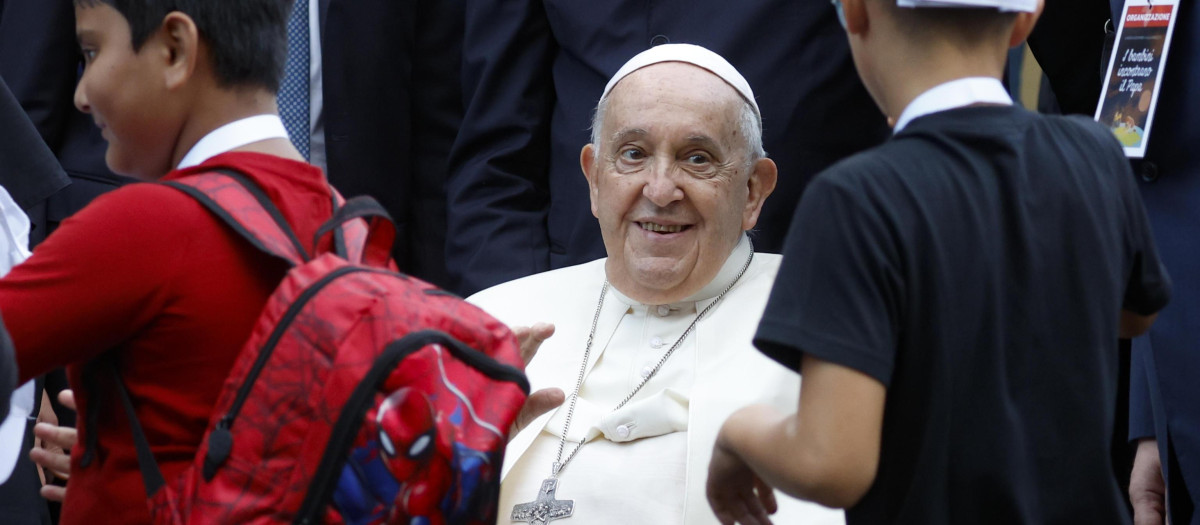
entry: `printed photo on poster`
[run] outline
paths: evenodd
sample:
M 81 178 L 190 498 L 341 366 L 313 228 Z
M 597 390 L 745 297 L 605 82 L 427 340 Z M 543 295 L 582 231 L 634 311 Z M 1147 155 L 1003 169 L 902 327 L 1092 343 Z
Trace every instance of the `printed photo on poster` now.
M 1109 63 L 1102 95 L 1095 117 L 1098 122 L 1109 127 L 1125 149 L 1127 156 L 1134 158 L 1143 158 L 1148 143 L 1162 76 L 1178 6 L 1178 0 L 1157 0 L 1150 2 L 1143 0 L 1127 0 L 1118 28 L 1116 42 Z

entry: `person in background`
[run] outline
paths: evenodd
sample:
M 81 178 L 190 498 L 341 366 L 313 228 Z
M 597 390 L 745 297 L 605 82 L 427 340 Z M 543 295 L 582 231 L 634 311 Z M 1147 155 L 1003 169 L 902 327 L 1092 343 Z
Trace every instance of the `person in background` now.
M 449 152 L 462 119 L 460 72 L 464 0 L 365 1 L 361 0 L 295 0 L 289 26 L 289 55 L 279 95 L 281 115 L 294 143 L 310 162 L 321 169 L 345 197 L 370 195 L 383 205 L 398 227 L 392 254 L 401 271 L 445 288 L 449 283 L 445 261 L 446 202 L 444 186 Z
M 719 55 L 696 45 L 666 44 L 637 54 L 618 70 L 599 99 L 591 141 L 580 154 L 592 212 L 598 220 L 609 256 L 585 264 L 546 272 L 493 287 L 467 299 L 511 326 L 532 326 L 531 330 L 517 329 L 535 343 L 545 340 L 526 370 L 535 391 L 526 407 L 554 397 L 542 410 L 559 405 L 568 391 L 571 402 L 548 414 L 522 417 L 528 424 L 512 438 L 506 451 L 500 500 L 501 523 L 534 522 L 530 508 L 546 501 L 561 513 L 565 500 L 574 501 L 570 524 L 620 523 L 695 524 L 717 523 L 704 498 L 703 481 L 719 423 L 735 408 L 746 403 L 767 403 L 782 409 L 796 400 L 800 378 L 755 352 L 749 341 L 781 257 L 757 252 L 748 237 L 777 181 L 776 166 L 762 151 L 760 111 L 753 92 L 741 74 Z M 844 523 L 841 513 L 780 496 L 777 517 L 785 523 Z
M 608 80 L 629 57 L 654 46 L 674 41 L 703 45 L 728 59 L 752 84 L 763 109 L 763 144 L 783 174 L 752 235 L 760 252 L 779 253 L 793 211 L 807 182 L 818 172 L 839 159 L 883 141 L 888 127 L 856 76 L 835 19 L 825 2 L 786 0 L 614 0 L 595 2 L 504 0 L 467 0 L 462 72 L 464 120 L 450 155 L 446 260 L 454 291 L 466 295 L 499 283 L 549 270 L 583 263 L 606 256 L 601 231 L 588 212 L 586 184 L 577 171 L 578 147 L 587 142 L 593 107 Z

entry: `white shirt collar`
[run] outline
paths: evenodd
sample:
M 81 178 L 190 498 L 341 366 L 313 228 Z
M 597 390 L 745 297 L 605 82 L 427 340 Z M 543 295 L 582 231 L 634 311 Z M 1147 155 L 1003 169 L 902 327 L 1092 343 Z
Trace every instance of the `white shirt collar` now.
M 752 246 L 748 237 L 743 233 L 738 242 L 714 278 L 698 291 L 687 297 L 672 304 L 672 308 L 681 305 L 699 302 L 715 298 L 737 277 L 752 250 Z M 630 306 L 642 304 L 620 292 L 614 287 L 609 288 L 618 300 Z
M 1013 101 L 1000 81 L 990 77 L 968 77 L 947 82 L 931 88 L 914 99 L 904 110 L 896 122 L 893 133 L 898 133 L 914 119 L 934 113 L 980 103 L 1012 105 Z
M 280 117 L 272 114 L 265 114 L 246 118 L 226 124 L 210 132 L 194 145 L 182 159 L 176 169 L 184 169 L 198 165 L 215 156 L 252 143 L 275 138 L 289 138 Z

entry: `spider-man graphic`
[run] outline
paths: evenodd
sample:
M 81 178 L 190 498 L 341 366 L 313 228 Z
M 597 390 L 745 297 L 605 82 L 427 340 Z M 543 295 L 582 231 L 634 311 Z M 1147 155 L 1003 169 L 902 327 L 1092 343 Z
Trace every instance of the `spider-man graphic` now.
M 462 424 L 462 409 L 457 407 L 445 417 L 440 417 L 429 397 L 416 389 L 404 387 L 391 393 L 367 416 L 373 423 L 368 439 L 352 451 L 340 478 L 333 502 L 347 524 L 401 523 L 415 525 L 443 525 L 447 523 L 471 523 L 483 518 L 471 515 L 482 479 L 491 474 L 491 463 L 485 454 L 470 449 L 455 440 L 456 424 Z

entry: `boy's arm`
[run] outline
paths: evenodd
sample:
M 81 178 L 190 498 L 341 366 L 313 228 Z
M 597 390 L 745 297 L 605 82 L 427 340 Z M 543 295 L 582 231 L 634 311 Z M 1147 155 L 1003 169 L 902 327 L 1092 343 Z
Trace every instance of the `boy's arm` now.
M 200 220 L 210 220 L 198 203 L 178 190 L 155 184 L 139 184 L 105 195 L 61 225 L 29 258 L 0 280 L 0 311 L 14 343 L 20 383 L 70 363 L 84 362 L 112 349 L 138 332 L 173 301 L 174 288 L 168 285 L 184 266 L 183 261 L 199 257 L 192 237 L 178 232 L 193 231 Z M 193 207 L 194 213 L 176 213 Z
M 1125 339 L 1130 339 L 1141 335 L 1147 332 L 1154 322 L 1158 314 L 1156 313 L 1149 315 L 1140 315 L 1134 312 L 1127 310 L 1122 310 L 1121 313 L 1119 327 L 1119 337 Z
M 877 380 L 857 370 L 805 355 L 802 361 L 803 378 L 798 413 L 784 416 L 767 407 L 755 406 L 738 411 L 727 420 L 717 439 L 708 484 L 709 500 L 722 523 L 755 523 L 751 517 L 764 503 L 756 498 L 744 482 L 749 471 L 768 484 L 794 496 L 832 507 L 848 507 L 857 503 L 873 484 L 879 461 L 886 387 Z

